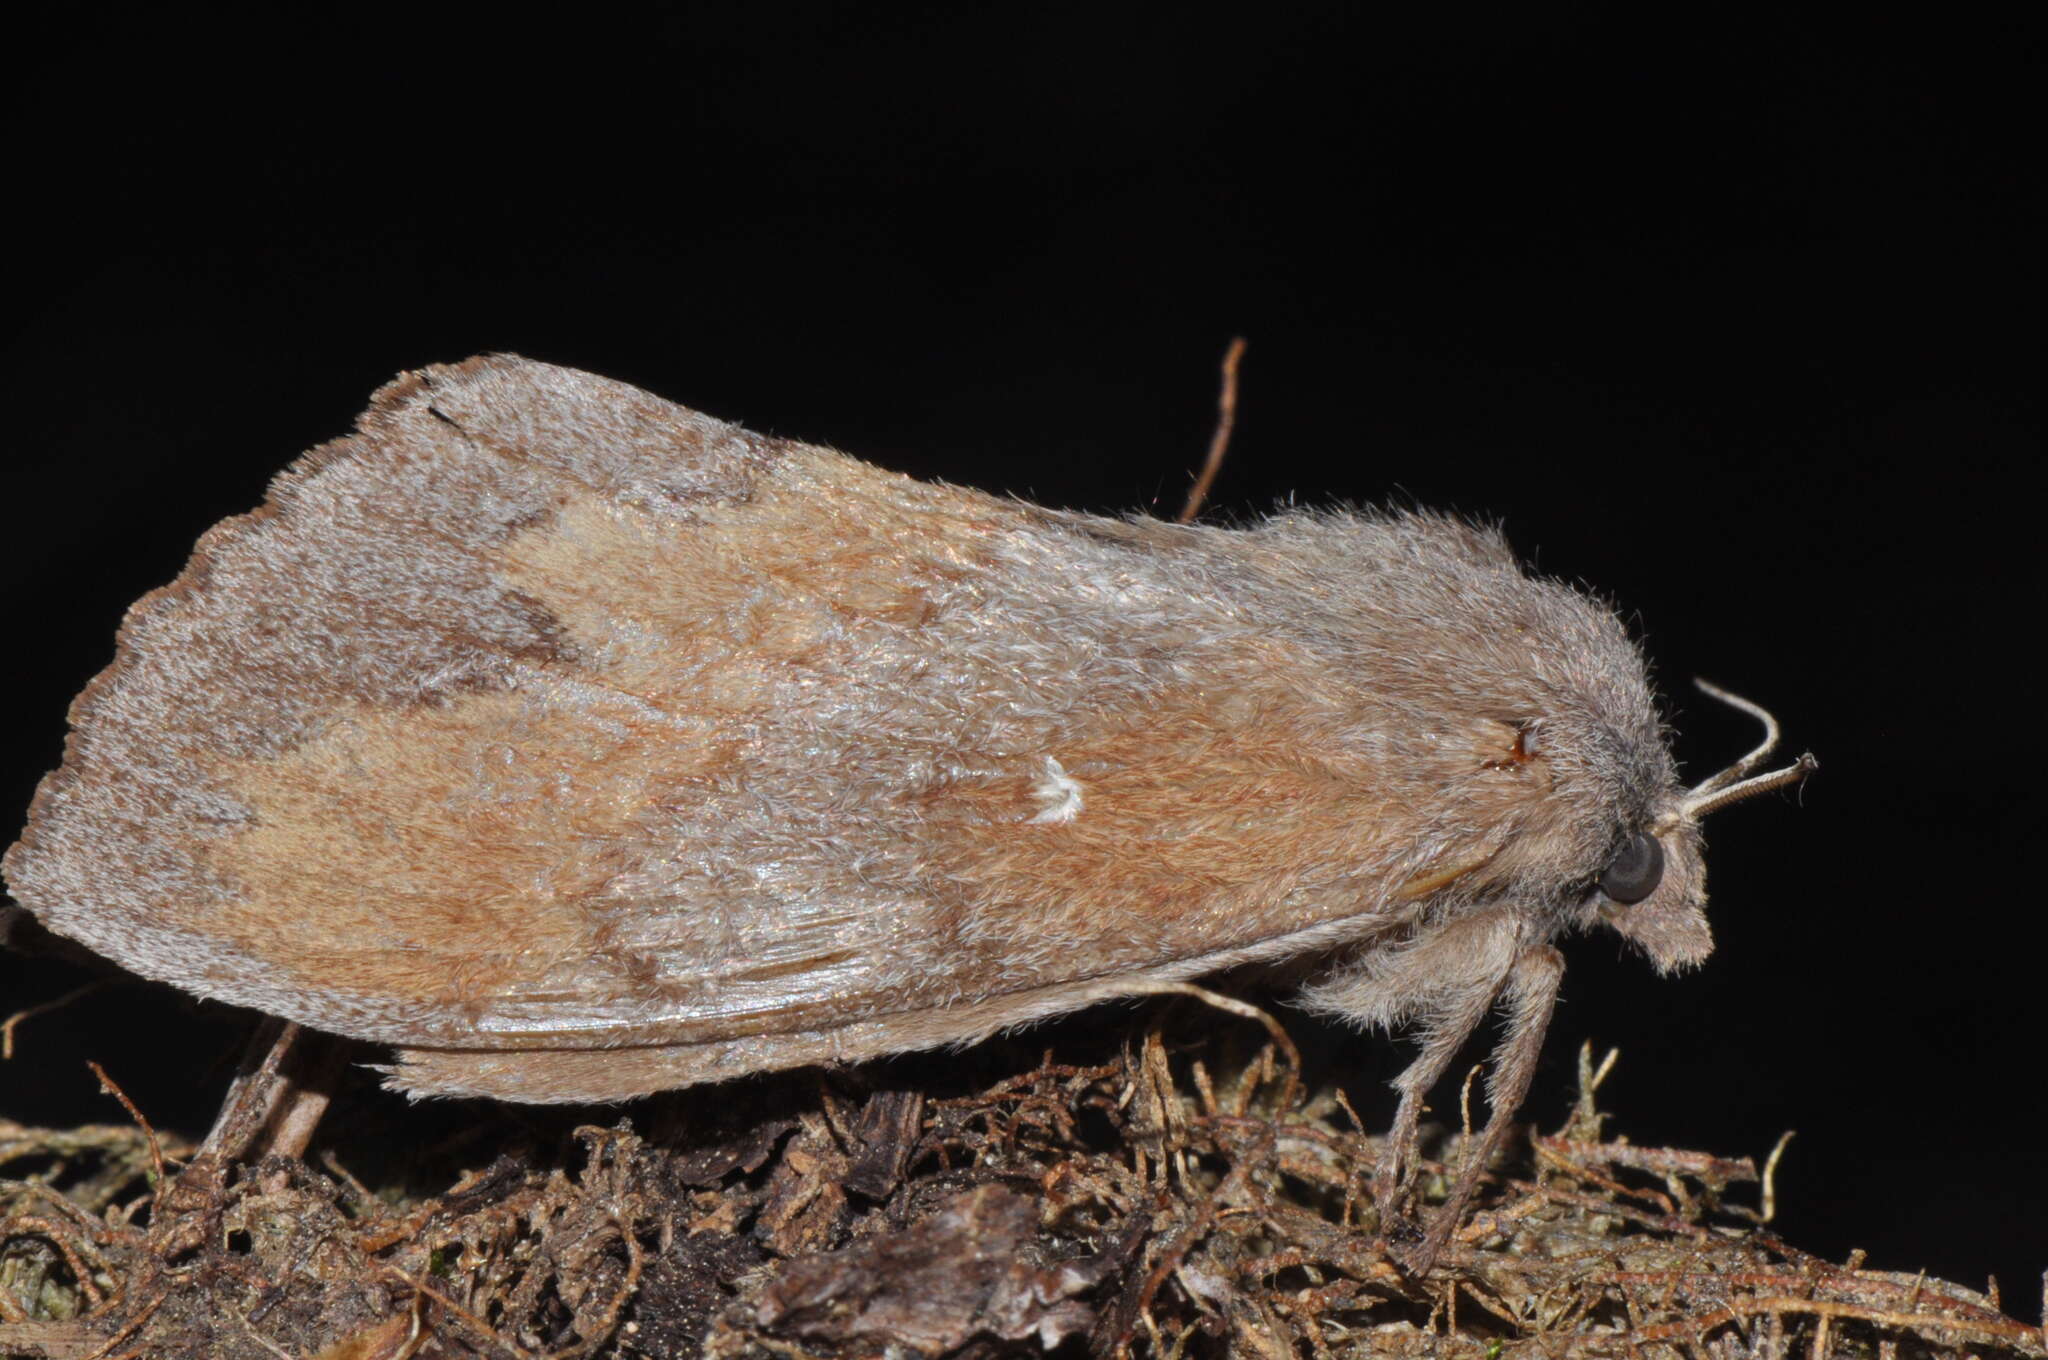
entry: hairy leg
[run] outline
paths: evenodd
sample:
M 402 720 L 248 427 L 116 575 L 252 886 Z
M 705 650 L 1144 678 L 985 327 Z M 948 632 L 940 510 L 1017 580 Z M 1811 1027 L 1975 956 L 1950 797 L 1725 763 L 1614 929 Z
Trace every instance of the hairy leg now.
M 1508 975 L 1501 994 L 1506 1010 L 1504 1032 L 1494 1054 L 1494 1069 L 1488 1082 L 1489 1120 L 1475 1145 L 1468 1148 L 1449 1198 L 1436 1214 L 1421 1245 L 1407 1257 L 1407 1264 L 1418 1273 L 1426 1272 L 1457 1227 L 1475 1189 L 1528 1093 L 1565 969 L 1560 951 L 1546 944 L 1518 955 Z

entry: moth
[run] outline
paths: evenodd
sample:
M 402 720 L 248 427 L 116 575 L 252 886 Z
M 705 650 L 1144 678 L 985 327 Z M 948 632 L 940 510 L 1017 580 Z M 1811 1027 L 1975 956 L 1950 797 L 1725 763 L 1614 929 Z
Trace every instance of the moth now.
M 129 611 L 113 662 L 75 701 L 63 766 L 46 778 L 4 867 L 9 890 L 44 923 L 141 974 L 316 1028 L 396 1046 L 389 1084 L 416 1095 L 605 1102 L 752 1073 L 946 1045 L 1239 964 L 1306 960 L 1305 1005 L 1365 1027 L 1418 1026 L 1381 1180 L 1410 1164 L 1423 1097 L 1492 1007 L 1506 1014 L 1491 1081 L 1490 1149 L 1525 1094 L 1562 972 L 1558 936 L 1605 925 L 1671 971 L 1708 955 L 1699 817 L 1808 769 L 1754 775 L 1777 729 L 1761 747 L 1697 788 L 1680 786 L 1640 652 L 1612 611 L 1568 586 L 1526 575 L 1498 533 L 1431 512 L 1288 511 L 1241 529 L 1098 517 L 902 477 L 827 449 L 758 435 L 588 374 L 500 354 L 407 374 L 378 392 L 354 435 L 313 450 L 277 478 L 264 507 L 209 530 L 182 575 Z

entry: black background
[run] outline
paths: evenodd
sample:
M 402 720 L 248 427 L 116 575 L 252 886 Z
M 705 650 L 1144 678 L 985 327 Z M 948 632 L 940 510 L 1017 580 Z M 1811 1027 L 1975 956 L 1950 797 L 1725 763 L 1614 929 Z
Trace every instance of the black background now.
M 298 451 L 345 430 L 369 391 L 399 369 L 499 348 L 600 371 L 761 430 L 829 442 L 887 465 L 1091 510 L 1175 509 L 1211 430 L 1217 359 L 1233 333 L 1250 337 L 1238 437 L 1215 510 L 1396 495 L 1496 517 L 1545 571 L 1597 585 L 1640 624 L 1697 776 L 1747 748 L 1753 729 L 1691 694 L 1696 673 L 1766 701 L 1824 766 L 1805 790 L 1716 814 L 1709 826 L 1717 955 L 1698 973 L 1663 981 L 1604 936 L 1579 939 L 1529 1114 L 1555 1125 L 1582 1038 L 1625 1050 L 1605 1095 L 1625 1136 L 1761 1156 L 1786 1127 L 1800 1130 L 1780 1172 L 1781 1230 L 1814 1250 L 1981 1283 L 1994 1270 L 2023 1318 L 2048 1255 L 2041 1103 L 2038 640 L 2038 180 L 2036 35 L 1991 27 L 1843 27 L 1817 18 L 1699 19 L 1683 31 L 1562 6 L 1425 28 L 1271 8 L 1211 28 L 1185 14 L 934 9 L 780 11 L 611 30 L 572 10 L 534 21 L 252 30 L 71 26 L 26 35 L 7 117 L 13 226 L 4 379 L 5 590 L 12 689 L 0 802 L 17 809 L 60 752 L 64 703 L 106 659 L 124 605 L 174 574 L 198 531 L 260 500 L 267 477 Z M 163 1123 L 202 1126 L 242 1020 L 134 985 L 30 1023 L 0 1079 L 0 1115 L 37 1122 L 122 1118 L 81 1065 L 95 1056 Z M 0 990 L 10 1007 L 56 996 L 86 975 L 66 963 L 4 957 Z M 1356 1040 L 1355 1099 L 1396 1065 L 1385 1043 Z

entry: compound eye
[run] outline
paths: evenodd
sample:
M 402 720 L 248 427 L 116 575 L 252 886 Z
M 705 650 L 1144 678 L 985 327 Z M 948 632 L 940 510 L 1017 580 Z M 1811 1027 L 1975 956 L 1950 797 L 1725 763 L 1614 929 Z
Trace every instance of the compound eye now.
M 1652 836 L 1638 832 L 1625 841 L 1600 877 L 1598 886 L 1607 897 L 1620 904 L 1634 904 L 1647 898 L 1656 890 L 1662 880 L 1665 858 L 1660 842 Z

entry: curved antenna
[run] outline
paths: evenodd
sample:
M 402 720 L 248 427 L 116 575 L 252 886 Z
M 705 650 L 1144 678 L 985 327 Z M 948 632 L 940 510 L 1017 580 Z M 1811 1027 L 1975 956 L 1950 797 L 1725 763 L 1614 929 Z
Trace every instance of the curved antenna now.
M 1780 728 L 1774 716 L 1760 705 L 1725 690 L 1703 679 L 1695 677 L 1694 684 L 1703 693 L 1758 720 L 1764 726 L 1764 737 L 1757 746 L 1732 765 L 1703 781 L 1689 792 L 1696 797 L 1719 790 L 1747 776 L 1775 750 L 1780 740 Z
M 1696 677 L 1694 685 L 1709 696 L 1757 719 L 1766 730 L 1759 744 L 1733 764 L 1696 785 L 1680 805 L 1687 815 L 1696 819 L 1729 804 L 1800 781 L 1818 768 L 1818 761 L 1809 752 L 1789 766 L 1760 776 L 1751 774 L 1776 748 L 1780 739 L 1780 728 L 1772 713 L 1757 704 Z

